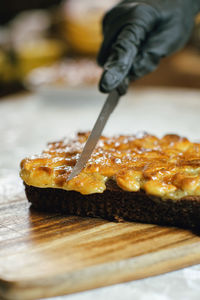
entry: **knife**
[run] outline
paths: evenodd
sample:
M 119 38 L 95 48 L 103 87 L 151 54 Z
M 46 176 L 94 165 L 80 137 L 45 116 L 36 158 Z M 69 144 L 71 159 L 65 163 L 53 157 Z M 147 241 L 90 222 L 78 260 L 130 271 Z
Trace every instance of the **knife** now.
M 67 180 L 68 181 L 72 179 L 80 173 L 82 169 L 83 169 L 91 156 L 92 153 L 100 137 L 108 119 L 111 114 L 115 108 L 119 101 L 120 95 L 117 89 L 114 89 L 108 96 L 101 111 L 93 128 L 84 147 L 79 159 L 78 160 L 71 173 Z

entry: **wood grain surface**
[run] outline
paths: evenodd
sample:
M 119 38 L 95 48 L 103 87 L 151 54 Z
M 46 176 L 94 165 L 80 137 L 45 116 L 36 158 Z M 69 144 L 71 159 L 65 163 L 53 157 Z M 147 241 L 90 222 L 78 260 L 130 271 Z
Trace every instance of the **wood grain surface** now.
M 63 216 L 56 214 L 39 213 L 31 209 L 25 197 L 22 184 L 14 175 L 1 180 L 0 197 L 0 299 L 12 299 L 17 300 L 41 298 L 67 294 L 122 282 L 139 279 L 167 272 L 195 264 L 200 263 L 200 238 L 197 234 L 190 231 L 153 225 L 126 222 L 120 223 L 109 222 L 101 219 L 83 218 L 72 216 Z

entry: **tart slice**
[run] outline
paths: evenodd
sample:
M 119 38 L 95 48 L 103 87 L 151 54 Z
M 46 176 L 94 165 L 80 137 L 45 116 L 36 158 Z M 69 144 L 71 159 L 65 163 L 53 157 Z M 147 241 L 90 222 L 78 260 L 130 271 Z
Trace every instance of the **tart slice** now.
M 191 142 L 187 139 L 176 135 L 166 135 L 160 138 L 148 134 L 125 136 L 101 137 L 88 163 L 78 176 L 67 182 L 67 180 L 78 158 L 90 133 L 78 133 L 74 139 L 49 143 L 48 148 L 39 155 L 22 160 L 20 175 L 24 182 L 26 194 L 28 199 L 36 209 L 83 216 L 100 217 L 111 220 L 125 220 L 184 227 L 188 228 L 200 227 L 200 144 Z

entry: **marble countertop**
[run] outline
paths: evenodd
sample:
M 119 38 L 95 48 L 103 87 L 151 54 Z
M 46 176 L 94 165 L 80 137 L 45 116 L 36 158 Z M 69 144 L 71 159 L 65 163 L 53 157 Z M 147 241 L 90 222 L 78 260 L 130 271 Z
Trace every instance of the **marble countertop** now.
M 45 146 L 46 142 L 56 140 L 65 136 L 69 136 L 78 131 L 90 130 L 94 123 L 106 97 L 94 90 L 83 89 L 78 91 L 47 91 L 33 95 L 23 95 L 15 97 L 9 97 L 0 100 L 0 135 L 1 139 L 0 156 L 0 180 L 9 172 L 18 177 L 19 164 L 20 160 L 26 156 L 39 153 Z M 104 131 L 104 134 L 135 133 L 140 131 L 144 131 L 161 136 L 166 133 L 176 133 L 187 137 L 194 141 L 200 141 L 200 91 L 186 90 L 144 89 L 138 89 L 132 91 L 122 99 L 110 119 Z M 67 296 L 51 298 L 55 300 L 115 299 L 160 300 L 190 299 L 197 300 L 200 296 L 200 265 L 196 265 L 185 269 L 154 277 L 136 281 L 125 283 Z

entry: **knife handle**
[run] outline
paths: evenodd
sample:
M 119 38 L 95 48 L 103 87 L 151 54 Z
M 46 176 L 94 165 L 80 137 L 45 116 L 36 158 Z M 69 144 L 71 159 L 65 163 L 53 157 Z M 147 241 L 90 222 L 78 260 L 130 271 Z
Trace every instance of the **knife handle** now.
M 119 84 L 121 85 L 118 85 L 117 90 L 120 96 L 121 96 L 125 95 L 128 89 L 130 82 L 131 78 L 130 80 L 130 76 L 126 76 L 124 80 Z

